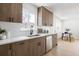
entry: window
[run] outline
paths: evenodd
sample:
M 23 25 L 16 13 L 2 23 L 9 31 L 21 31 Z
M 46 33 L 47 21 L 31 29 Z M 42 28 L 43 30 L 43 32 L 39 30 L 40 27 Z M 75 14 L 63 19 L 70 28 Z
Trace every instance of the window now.
M 36 15 L 32 13 L 28 12 L 26 13 L 25 11 L 23 14 L 23 23 L 27 24 L 32 25 L 34 26 L 36 23 L 36 16 L 35 18 Z
M 28 23 L 28 13 L 26 13 L 25 11 L 23 12 L 22 23 Z
M 31 23 L 35 24 L 35 15 L 31 13 L 29 15 L 29 23 Z

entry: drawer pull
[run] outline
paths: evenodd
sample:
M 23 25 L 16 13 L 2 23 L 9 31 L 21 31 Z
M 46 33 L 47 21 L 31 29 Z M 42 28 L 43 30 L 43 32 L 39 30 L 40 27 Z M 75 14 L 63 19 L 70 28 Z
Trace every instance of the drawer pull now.
M 23 45 L 25 43 L 19 43 L 19 45 Z
M 39 42 L 38 41 L 37 46 L 41 46 L 41 42 Z

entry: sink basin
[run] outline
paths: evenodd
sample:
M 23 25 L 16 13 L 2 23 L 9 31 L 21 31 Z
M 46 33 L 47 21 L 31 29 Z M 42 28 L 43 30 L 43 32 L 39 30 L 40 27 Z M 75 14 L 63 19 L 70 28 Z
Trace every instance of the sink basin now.
M 40 36 L 41 35 L 37 34 L 35 35 L 29 35 L 28 37 Z

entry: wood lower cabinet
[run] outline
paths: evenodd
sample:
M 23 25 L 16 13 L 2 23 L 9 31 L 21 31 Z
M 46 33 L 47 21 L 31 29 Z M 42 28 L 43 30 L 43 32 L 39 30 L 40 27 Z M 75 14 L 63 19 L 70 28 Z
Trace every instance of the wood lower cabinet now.
M 54 48 L 57 44 L 57 34 L 53 34 L 52 39 L 52 45 Z
M 24 41 L 15 43 L 12 44 L 12 55 L 17 56 L 39 56 L 45 54 L 45 37 L 38 37 L 40 38 L 36 38 Z
M 41 38 L 37 38 L 35 39 L 29 40 L 29 46 L 28 44 L 29 48 L 29 56 L 39 56 L 45 54 L 45 37 L 39 37 Z
M 13 43 L 12 46 L 12 55 L 17 56 L 26 56 L 28 51 L 28 42 L 27 41 L 23 41 L 21 42 Z
M 11 56 L 11 46 L 9 45 L 1 45 L 0 48 L 0 56 Z
M 35 55 L 41 56 L 39 55 L 44 55 L 45 53 L 45 37 L 40 37 L 42 38 L 38 38 L 36 42 L 37 52 L 37 54 Z
M 28 49 L 28 54 L 29 56 L 33 56 L 36 55 L 36 50 L 35 41 L 34 40 L 36 39 L 32 40 L 32 39 L 27 42 L 29 43 L 28 46 L 29 46 Z
M 40 55 L 44 55 L 46 51 L 46 39 L 47 38 L 43 37 L 39 39 L 41 39 L 41 50 Z
M 46 42 L 45 37 L 38 37 L 40 38 L 36 38 L 27 40 L 14 43 L 6 45 L 1 45 L 0 48 L 0 56 L 12 56 L 10 55 L 15 56 L 39 56 L 44 55 L 46 50 L 45 51 L 46 45 L 45 40 Z

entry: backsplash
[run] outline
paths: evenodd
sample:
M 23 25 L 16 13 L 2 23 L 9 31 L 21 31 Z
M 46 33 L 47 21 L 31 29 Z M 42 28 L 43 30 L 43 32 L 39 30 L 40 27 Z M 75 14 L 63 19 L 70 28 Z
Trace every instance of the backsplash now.
M 20 23 L 16 23 L 6 22 L 1 22 L 0 20 L 0 27 L 7 30 L 10 34 L 10 38 L 21 36 L 25 36 L 29 35 L 29 31 L 28 30 L 26 31 L 21 31 L 21 29 L 25 27 L 25 25 Z M 42 26 L 43 30 L 48 30 L 49 33 L 53 33 L 53 27 L 48 27 L 50 26 L 46 27 L 48 26 L 44 27 L 46 26 Z M 36 34 L 37 32 L 36 28 L 33 32 L 33 34 Z M 27 29 L 27 28 L 26 27 L 26 29 Z
M 42 33 L 54 33 L 53 30 L 53 26 L 41 26 L 43 27 L 39 27 L 38 31 Z
M 11 23 L 11 22 L 2 22 L 0 21 L 0 28 L 6 29 L 8 33 L 9 32 L 10 33 L 10 38 L 13 38 L 13 37 L 18 37 L 18 36 L 28 36 L 29 35 L 29 30 L 26 31 L 21 31 L 22 28 L 25 28 L 25 24 L 22 24 L 22 23 Z M 37 33 L 36 27 L 35 30 L 33 31 L 33 34 L 36 34 Z M 26 26 L 26 27 L 28 27 Z M 27 29 L 27 28 L 26 28 Z
M 5 22 L 0 22 L 0 27 L 6 29 L 10 34 L 11 39 L 13 37 L 22 36 L 26 34 L 26 32 L 20 30 L 23 26 L 24 28 L 24 24 L 19 23 L 15 23 Z

